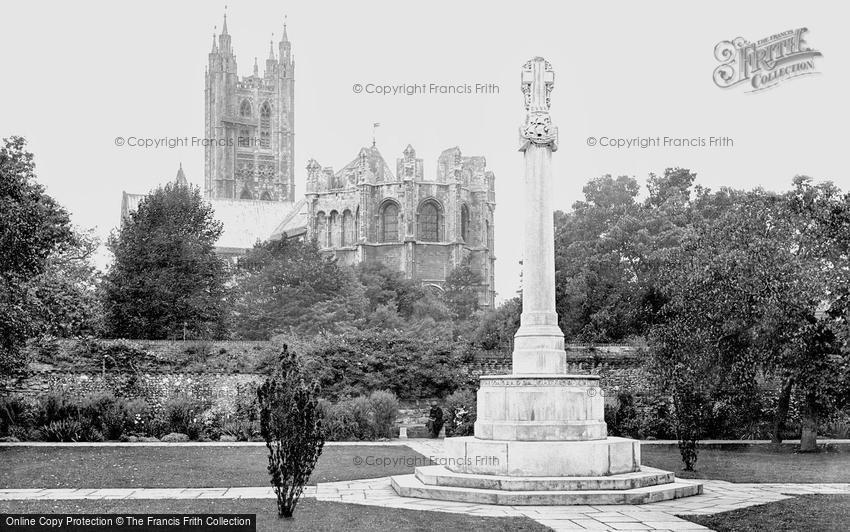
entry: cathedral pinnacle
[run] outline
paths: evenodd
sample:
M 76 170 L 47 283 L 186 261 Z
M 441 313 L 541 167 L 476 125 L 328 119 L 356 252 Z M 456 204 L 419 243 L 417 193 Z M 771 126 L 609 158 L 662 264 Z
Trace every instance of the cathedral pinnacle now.
M 276 59 L 274 53 L 274 33 L 272 33 L 272 36 L 270 42 L 270 49 L 269 60 L 274 60 Z
M 227 27 L 227 7 L 225 4 L 224 19 L 222 33 L 222 35 L 226 35 L 228 34 Z
M 179 168 L 175 180 L 175 184 L 183 186 L 187 186 L 188 184 L 187 178 L 185 176 L 182 166 L 182 162 L 180 162 Z

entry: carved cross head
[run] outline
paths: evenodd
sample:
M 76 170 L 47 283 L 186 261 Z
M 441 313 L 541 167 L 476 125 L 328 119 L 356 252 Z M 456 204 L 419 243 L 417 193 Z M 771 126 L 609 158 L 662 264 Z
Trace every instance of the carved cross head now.
M 554 73 L 550 63 L 541 57 L 535 57 L 527 62 L 523 67 L 521 79 L 521 87 L 524 97 L 524 104 L 527 112 L 525 123 L 520 131 L 521 141 L 520 151 L 524 151 L 530 143 L 543 146 L 549 146 L 554 152 L 557 148 L 557 128 L 552 125 L 549 113 L 551 92 L 554 85 Z
M 528 112 L 533 112 L 548 111 L 550 107 L 550 94 L 554 85 L 554 73 L 550 63 L 541 57 L 535 57 L 524 64 L 522 72 L 522 91 L 524 95 L 525 107 Z

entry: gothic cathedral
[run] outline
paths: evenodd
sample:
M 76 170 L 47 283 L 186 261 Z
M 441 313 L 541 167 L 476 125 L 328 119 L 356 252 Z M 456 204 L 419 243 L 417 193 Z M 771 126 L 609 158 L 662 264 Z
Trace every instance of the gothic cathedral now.
M 369 148 L 363 147 L 353 161 L 337 172 L 311 158 L 307 167 L 306 213 L 307 234 L 317 240 L 320 248 L 331 253 L 344 265 L 368 261 L 380 261 L 431 288 L 442 289 L 451 270 L 465 262 L 479 275 L 478 302 L 480 306 L 493 308 L 494 302 L 494 214 L 495 206 L 494 173 L 487 170 L 484 156 L 463 156 L 458 146 L 444 150 L 437 160 L 435 176 L 427 176 L 423 159 L 417 157 L 414 148 L 408 145 L 396 162 L 396 172 L 392 171 L 374 144 Z
M 294 176 L 294 63 L 285 25 L 276 56 L 273 41 L 270 48 L 263 75 L 259 75 L 256 57 L 252 75 L 240 79 L 225 16 L 222 32 L 218 37 L 214 36 L 206 73 L 205 94 L 205 132 L 207 143 L 205 150 L 205 196 L 209 199 L 237 199 L 279 201 L 291 201 L 295 199 Z
M 368 261 L 379 261 L 436 290 L 442 290 L 451 269 L 467 263 L 481 278 L 478 290 L 480 306 L 494 307 L 494 174 L 487 169 L 484 156 L 463 156 L 459 147 L 448 148 L 439 155 L 432 177 L 409 144 L 392 171 L 375 145 L 362 148 L 354 160 L 336 172 L 311 158 L 306 168 L 306 193 L 297 199 L 294 184 L 294 61 L 285 26 L 276 50 L 272 41 L 262 77 L 255 58 L 252 75 L 240 78 L 225 15 L 221 33 L 214 36 L 205 76 L 205 132 L 204 195 L 225 229 L 215 248 L 220 257 L 235 261 L 258 242 L 286 238 L 315 239 L 323 253 L 336 257 L 340 264 L 352 265 Z M 137 208 L 144 195 L 122 193 L 122 220 Z M 188 182 L 181 166 L 177 182 Z

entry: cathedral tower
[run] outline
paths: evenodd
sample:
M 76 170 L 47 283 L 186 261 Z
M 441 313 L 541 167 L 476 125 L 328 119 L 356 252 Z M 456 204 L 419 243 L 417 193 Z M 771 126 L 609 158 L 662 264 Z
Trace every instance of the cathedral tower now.
M 205 78 L 205 196 L 209 199 L 233 199 L 279 201 L 294 201 L 294 61 L 284 22 L 282 39 L 278 44 L 277 56 L 272 40 L 264 73 L 260 77 L 256 57 L 252 75 L 240 79 L 237 72 L 237 63 L 227 26 L 226 14 L 220 36 L 214 35 Z

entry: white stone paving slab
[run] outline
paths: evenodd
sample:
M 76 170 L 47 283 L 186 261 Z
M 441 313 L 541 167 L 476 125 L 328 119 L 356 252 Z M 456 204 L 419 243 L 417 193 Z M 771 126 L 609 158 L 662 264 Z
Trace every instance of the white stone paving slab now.
M 785 499 L 795 494 L 850 494 L 850 483 L 790 484 L 771 483 L 761 484 L 737 484 L 721 481 L 706 480 L 704 494 L 688 498 L 635 506 L 606 505 L 556 506 L 502 506 L 409 498 L 397 496 L 390 485 L 389 477 L 327 483 L 305 487 L 303 497 L 321 500 L 425 511 L 434 511 L 496 517 L 528 517 L 555 530 L 650 530 L 658 532 L 666 530 L 709 530 L 702 526 L 677 517 L 677 515 L 707 515 Z M 22 500 L 137 499 L 200 499 L 223 498 L 275 499 L 272 487 L 232 487 L 228 488 L 119 488 L 97 489 L 93 488 L 31 489 L 12 488 L 0 489 L 0 500 Z

